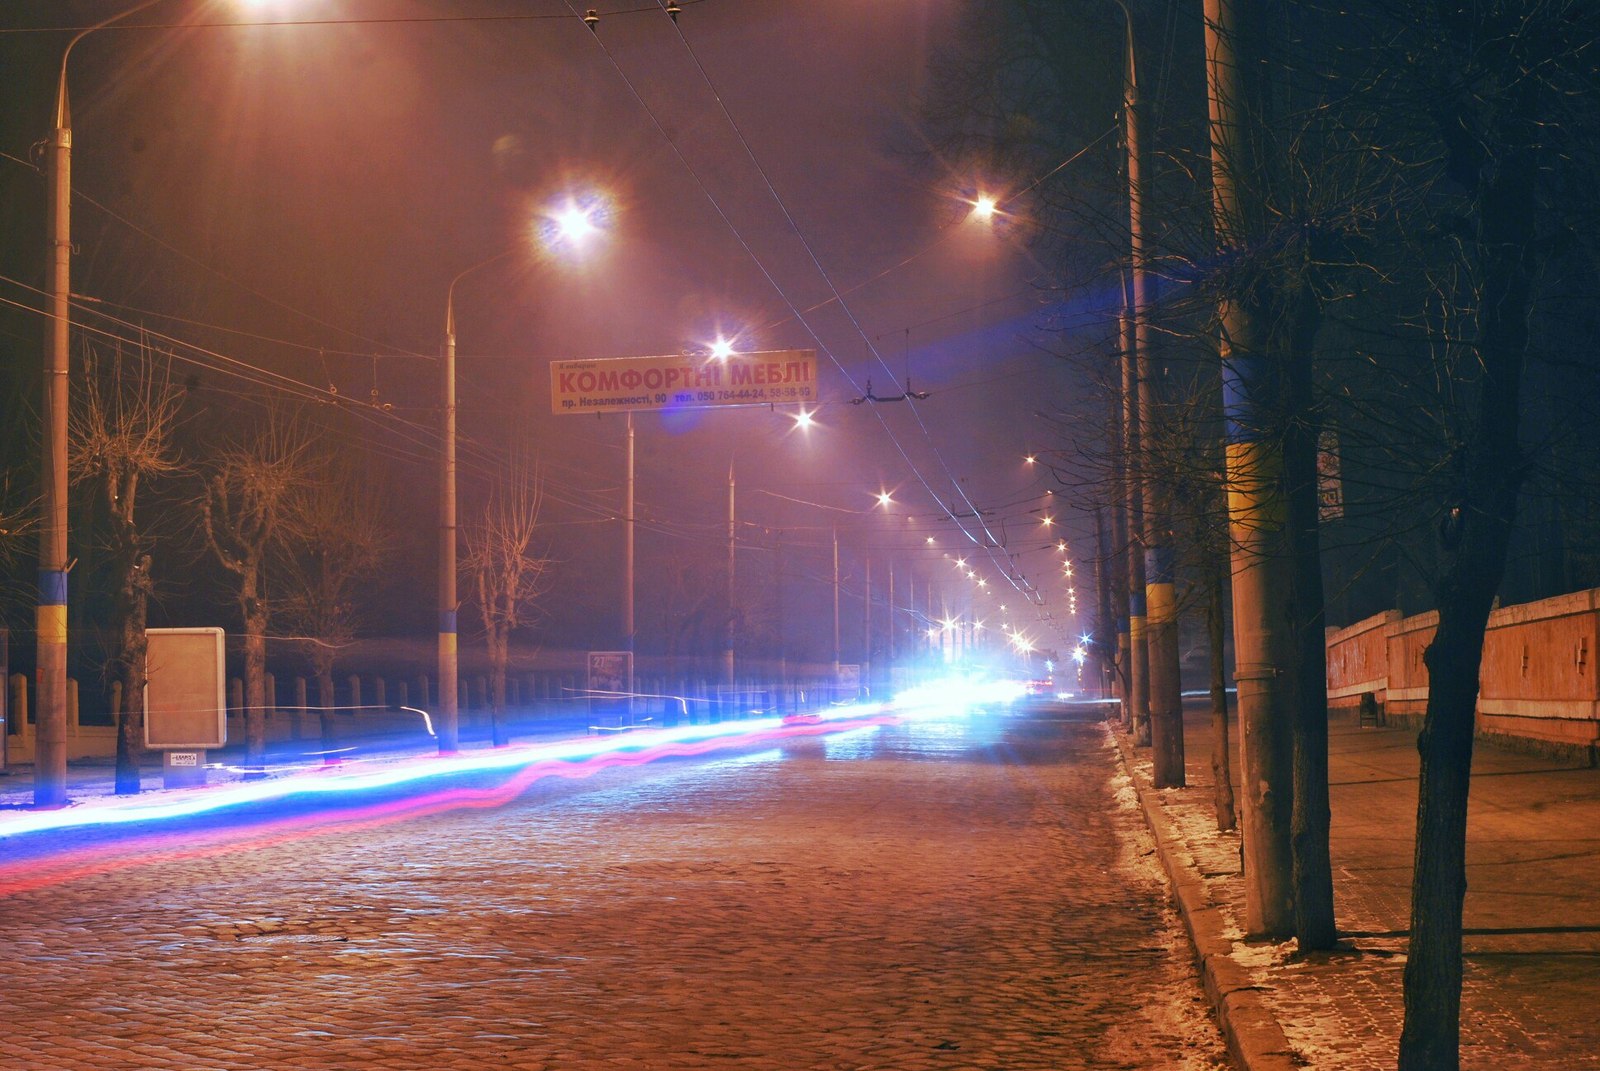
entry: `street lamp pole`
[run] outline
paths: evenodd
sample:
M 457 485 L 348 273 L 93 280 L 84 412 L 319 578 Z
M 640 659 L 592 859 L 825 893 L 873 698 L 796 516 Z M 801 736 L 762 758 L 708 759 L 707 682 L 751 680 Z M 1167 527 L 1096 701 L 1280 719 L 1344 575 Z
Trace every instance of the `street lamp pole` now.
M 456 358 L 456 336 L 453 300 L 454 286 L 468 272 L 464 271 L 453 279 L 447 292 L 444 345 L 441 372 L 441 439 L 437 603 L 438 627 L 437 661 L 438 693 L 434 704 L 438 716 L 436 729 L 439 754 L 454 754 L 459 748 L 457 590 L 457 489 L 456 432 L 457 414 L 455 366 Z
M 457 456 L 456 335 L 453 295 L 457 285 L 468 275 L 517 251 L 514 246 L 471 266 L 454 276 L 447 289 L 443 351 L 441 363 L 441 437 L 437 601 L 438 631 L 437 656 L 438 695 L 435 702 L 437 739 L 439 754 L 455 754 L 459 748 L 459 709 L 457 557 Z
M 72 136 L 67 77 L 68 60 L 75 45 L 90 34 L 154 5 L 160 0 L 146 0 L 75 34 L 62 52 L 52 130 L 46 152 L 49 185 L 47 227 L 49 250 L 48 290 L 51 327 L 46 346 L 42 419 L 42 519 L 38 568 L 38 603 L 36 613 L 37 728 L 34 798 L 36 807 L 54 807 L 66 805 L 67 639 L 68 424 L 71 269 L 71 158 Z
M 833 592 L 833 670 L 835 687 L 837 686 L 840 672 L 840 590 L 839 550 L 837 526 L 832 528 L 832 544 L 833 566 L 832 580 Z
M 627 688 L 631 696 L 634 690 L 633 655 L 636 635 L 634 595 L 635 583 L 635 434 L 631 409 L 626 416 L 626 473 L 624 485 L 624 558 L 622 631 L 623 635 L 623 649 L 629 654 Z
M 1136 420 L 1139 448 L 1135 494 L 1141 499 L 1142 530 L 1138 533 L 1144 545 L 1144 628 L 1147 646 L 1146 672 L 1154 783 L 1157 788 L 1183 787 L 1185 783 L 1179 643 L 1174 569 L 1176 560 L 1148 458 L 1147 434 L 1154 421 L 1154 383 L 1149 341 L 1148 258 L 1144 220 L 1144 154 L 1141 104 L 1138 90 L 1134 25 L 1126 0 L 1117 0 L 1125 15 L 1126 37 L 1125 117 L 1128 165 L 1132 319 L 1137 386 Z
M 725 609 L 725 639 L 723 657 L 723 672 L 725 683 L 731 688 L 735 681 L 734 649 L 735 593 L 736 518 L 735 509 L 735 477 L 734 464 L 730 461 L 727 485 L 727 599 Z

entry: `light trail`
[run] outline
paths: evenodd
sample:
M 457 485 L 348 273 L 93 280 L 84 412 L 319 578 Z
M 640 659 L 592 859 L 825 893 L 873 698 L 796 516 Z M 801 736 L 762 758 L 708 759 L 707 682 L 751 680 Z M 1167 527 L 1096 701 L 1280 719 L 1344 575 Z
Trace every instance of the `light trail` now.
M 560 752 L 562 757 L 547 756 L 523 765 L 504 782 L 487 788 L 455 787 L 361 805 L 347 805 L 245 822 L 226 828 L 186 833 L 179 831 L 157 833 L 0 864 L 0 896 L 26 892 L 145 865 L 208 859 L 223 855 L 284 845 L 326 834 L 349 833 L 456 810 L 499 808 L 511 802 L 537 781 L 548 777 L 585 778 L 611 768 L 641 765 L 669 758 L 691 757 L 746 744 L 867 729 L 899 721 L 895 716 L 881 713 L 786 726 L 780 719 L 762 719 L 760 724 L 746 723 L 735 731 L 700 735 L 699 739 L 663 740 L 656 738 L 640 747 L 588 747 L 589 754 L 574 762 L 569 746 L 587 741 L 568 741 L 526 749 Z M 391 776 L 372 782 L 367 789 L 406 783 Z M 278 798 L 302 794 L 304 787 L 278 793 Z M 319 783 L 311 794 L 336 790 Z M 507 765 L 499 763 L 476 765 L 478 770 Z M 438 772 L 418 775 L 410 780 L 441 776 Z
M 882 704 L 840 707 L 821 716 L 815 725 L 786 725 L 781 717 L 767 717 L 728 723 L 635 730 L 623 735 L 572 738 L 442 756 L 432 755 L 388 761 L 310 767 L 289 775 L 257 781 L 165 791 L 149 796 L 92 798 L 55 810 L 22 810 L 0 813 L 0 838 L 43 832 L 172 820 L 295 796 L 309 797 L 355 794 L 460 775 L 501 770 L 548 770 L 550 763 L 605 765 L 609 757 L 636 754 L 664 757 L 687 745 L 705 750 L 743 745 L 766 734 L 803 735 L 805 731 L 832 731 L 884 713 Z
M 940 717 L 1010 699 L 1010 684 L 977 684 L 957 679 L 909 691 L 888 702 L 854 703 L 789 717 L 768 716 L 728 723 L 645 729 L 614 736 L 569 738 L 447 756 L 432 755 L 307 768 L 265 780 L 160 792 L 144 797 L 94 797 L 61 809 L 0 811 L 0 846 L 10 858 L 0 861 L 0 897 L 143 866 L 206 859 L 237 852 L 275 847 L 327 834 L 344 834 L 452 811 L 503 808 L 543 778 L 585 778 L 607 770 L 806 737 L 850 737 L 924 716 Z M 265 816 L 239 815 L 235 821 L 198 828 L 181 820 L 276 802 L 283 805 Z M 442 781 L 498 771 L 507 775 L 492 785 L 438 785 Z M 77 844 L 63 843 L 58 835 L 72 831 L 113 833 L 113 839 Z

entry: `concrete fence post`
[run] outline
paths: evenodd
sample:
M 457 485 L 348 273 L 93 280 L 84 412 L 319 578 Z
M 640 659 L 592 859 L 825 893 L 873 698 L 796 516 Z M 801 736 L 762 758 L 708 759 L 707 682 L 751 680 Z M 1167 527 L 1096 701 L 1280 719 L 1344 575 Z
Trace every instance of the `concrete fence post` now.
M 10 722 L 10 731 L 26 742 L 31 737 L 31 725 L 29 711 L 29 692 L 27 675 L 20 673 L 12 673 L 9 678 L 10 692 L 9 709 L 11 713 Z

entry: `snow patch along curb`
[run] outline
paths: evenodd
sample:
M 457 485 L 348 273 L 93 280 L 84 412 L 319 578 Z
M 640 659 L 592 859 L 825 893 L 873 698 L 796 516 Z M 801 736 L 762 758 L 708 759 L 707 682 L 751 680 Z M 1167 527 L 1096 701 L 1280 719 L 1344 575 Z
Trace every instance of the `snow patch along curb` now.
M 1156 843 L 1158 856 L 1168 879 L 1196 954 L 1205 990 L 1214 1009 L 1231 1054 L 1244 1071 L 1296 1071 L 1306 1064 L 1292 1049 L 1284 1032 L 1248 971 L 1232 958 L 1233 942 L 1228 938 L 1222 916 L 1211 901 L 1203 879 L 1187 860 L 1183 842 L 1164 813 L 1159 796 L 1136 776 L 1128 742 L 1107 723 L 1107 731 L 1115 741 L 1122 767 L 1132 785 Z

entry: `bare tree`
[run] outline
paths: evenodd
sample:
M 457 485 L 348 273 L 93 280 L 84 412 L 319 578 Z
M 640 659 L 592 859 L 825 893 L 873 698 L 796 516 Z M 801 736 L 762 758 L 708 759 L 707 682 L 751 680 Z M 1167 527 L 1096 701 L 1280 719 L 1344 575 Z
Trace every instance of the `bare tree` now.
M 496 747 L 510 742 L 505 718 L 507 669 L 509 662 L 511 634 L 530 623 L 542 593 L 549 559 L 538 555 L 532 548 L 543 496 L 542 476 L 537 468 L 514 462 L 494 485 L 480 514 L 462 530 L 465 552 L 462 569 L 478 605 L 491 672 L 491 740 Z
M 170 380 L 170 366 L 145 345 L 129 356 L 119 342 L 107 361 L 90 352 L 70 423 L 72 482 L 91 485 L 110 519 L 104 541 L 114 569 L 116 647 L 106 669 L 120 687 L 114 791 L 132 795 L 140 790 L 139 757 L 142 747 L 143 696 L 146 677 L 146 628 L 148 605 L 153 589 L 151 540 L 142 524 L 138 508 L 140 490 L 147 480 L 176 475 L 182 468 L 173 442 L 181 396 Z
M 1416 248 L 1427 248 L 1438 316 L 1435 352 L 1452 402 L 1440 410 L 1449 445 L 1439 467 L 1451 485 L 1437 528 L 1441 567 L 1434 585 L 1440 623 L 1424 657 L 1430 685 L 1419 747 L 1421 763 L 1410 943 L 1404 985 L 1406 1012 L 1400 1047 L 1400 1071 L 1453 1071 L 1458 1065 L 1467 806 L 1480 666 L 1486 622 L 1505 572 L 1509 542 L 1530 460 L 1522 429 L 1523 387 L 1547 263 L 1574 232 L 1595 233 L 1578 213 L 1593 206 L 1592 170 L 1600 137 L 1591 103 L 1598 85 L 1592 56 L 1600 33 L 1600 9 L 1579 0 L 1482 0 L 1427 5 L 1408 29 L 1409 62 L 1404 70 L 1423 105 L 1416 117 L 1424 138 L 1417 178 L 1436 212 Z
M 360 587 L 381 568 L 391 551 L 391 532 L 385 520 L 379 493 L 348 461 L 324 457 L 309 465 L 307 477 L 292 489 L 283 506 L 283 537 L 280 541 L 282 581 L 278 598 L 281 618 L 302 643 L 316 680 L 320 731 L 325 761 L 333 762 L 335 693 L 334 670 L 340 652 L 354 640 L 361 620 Z
M 265 761 L 266 713 L 265 681 L 266 643 L 271 606 L 266 587 L 269 554 L 275 541 L 282 538 L 287 502 L 305 476 L 307 444 L 298 424 L 271 412 L 263 424 L 240 445 L 224 449 L 209 466 L 201 499 L 204 531 L 208 544 L 223 568 L 233 575 L 243 630 L 246 740 L 247 764 L 261 764 Z

